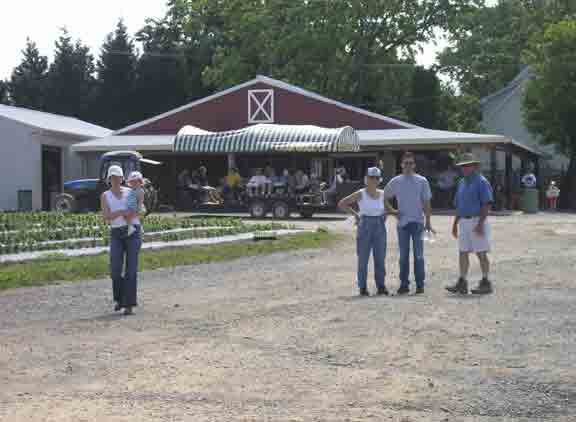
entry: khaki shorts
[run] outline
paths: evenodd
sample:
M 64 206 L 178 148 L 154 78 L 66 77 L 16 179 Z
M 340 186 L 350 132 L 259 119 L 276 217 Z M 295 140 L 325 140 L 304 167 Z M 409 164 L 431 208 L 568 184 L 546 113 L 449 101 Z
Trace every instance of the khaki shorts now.
M 459 247 L 460 252 L 471 252 L 475 253 L 482 252 L 489 252 L 491 244 L 491 227 L 487 220 L 484 223 L 484 236 L 479 236 L 474 230 L 478 223 L 480 217 L 472 217 L 474 218 L 466 219 L 462 218 L 459 222 L 459 231 L 458 235 Z

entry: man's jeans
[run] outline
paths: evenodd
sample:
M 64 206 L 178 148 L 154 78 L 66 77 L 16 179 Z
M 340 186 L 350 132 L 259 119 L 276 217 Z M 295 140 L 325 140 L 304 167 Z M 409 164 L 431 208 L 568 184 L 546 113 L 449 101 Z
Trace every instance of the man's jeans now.
M 113 298 L 120 306 L 127 307 L 137 306 L 137 283 L 138 257 L 142 242 L 140 226 L 135 226 L 136 230 L 131 236 L 127 236 L 125 230 L 113 228 L 111 231 L 110 246 L 110 268 L 113 285 Z
M 409 284 L 410 266 L 410 242 L 412 239 L 414 258 L 414 273 L 417 288 L 424 288 L 425 272 L 424 250 L 423 237 L 424 225 L 416 222 L 411 222 L 401 227 L 397 225 L 400 261 L 400 274 L 401 288 L 408 288 Z
M 377 288 L 381 289 L 385 288 L 385 262 L 387 239 L 385 220 L 385 216 L 376 217 L 362 216 L 358 224 L 357 233 L 357 247 L 358 263 L 357 278 L 358 286 L 361 290 L 367 288 L 367 281 L 368 263 L 371 252 L 373 253 L 375 280 Z

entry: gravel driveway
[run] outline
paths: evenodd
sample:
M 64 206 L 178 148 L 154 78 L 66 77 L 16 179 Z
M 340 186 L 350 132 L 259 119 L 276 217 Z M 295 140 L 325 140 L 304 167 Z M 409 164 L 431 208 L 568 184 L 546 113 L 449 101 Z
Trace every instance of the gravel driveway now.
M 9 422 L 150 421 L 452 421 L 576 421 L 576 290 L 574 282 L 576 216 L 560 215 L 493 217 L 495 294 L 489 297 L 452 297 L 442 289 L 456 277 L 455 243 L 449 236 L 450 218 L 437 216 L 434 221 L 440 235 L 427 249 L 429 279 L 425 296 L 356 298 L 354 240 L 350 229 L 342 221 L 324 223 L 334 229 L 347 232 L 346 240 L 326 250 L 294 252 L 221 263 L 148 272 L 141 275 L 140 306 L 128 319 L 111 312 L 109 280 L 0 292 L 0 420 Z M 389 221 L 388 288 L 398 288 L 396 236 Z M 479 267 L 474 259 L 472 268 L 477 276 Z

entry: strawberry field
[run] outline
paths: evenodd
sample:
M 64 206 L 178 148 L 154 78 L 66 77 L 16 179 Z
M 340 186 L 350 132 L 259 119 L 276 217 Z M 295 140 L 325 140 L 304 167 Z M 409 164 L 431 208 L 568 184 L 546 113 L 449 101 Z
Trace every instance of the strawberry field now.
M 0 212 L 0 255 L 16 254 L 27 252 L 91 248 L 109 245 L 109 228 L 104 222 L 100 214 L 64 214 L 48 212 L 24 213 Z M 208 218 L 198 219 L 157 216 L 147 216 L 143 222 L 143 241 L 158 241 L 169 242 L 188 239 L 210 238 L 253 232 L 274 230 L 288 228 L 284 225 L 275 223 L 265 224 L 245 224 L 240 218 Z

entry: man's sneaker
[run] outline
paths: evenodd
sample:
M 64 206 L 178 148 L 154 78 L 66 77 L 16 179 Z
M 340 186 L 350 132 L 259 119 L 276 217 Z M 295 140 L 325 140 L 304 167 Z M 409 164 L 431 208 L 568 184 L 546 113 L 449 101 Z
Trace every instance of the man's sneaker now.
M 377 293 L 377 295 L 381 295 L 388 296 L 389 294 L 388 290 L 384 287 L 385 288 L 378 288 Z
M 135 232 L 136 230 L 134 226 L 135 225 L 129 225 L 128 228 L 128 236 L 132 236 Z
M 481 295 L 486 294 L 490 294 L 493 292 L 493 288 L 491 282 L 487 279 L 483 278 L 479 283 L 477 287 L 477 288 L 471 290 L 471 293 Z
M 468 294 L 468 284 L 466 280 L 462 278 L 459 278 L 456 284 L 452 286 L 447 286 L 446 289 L 448 292 L 458 294 Z
M 365 288 L 363 288 L 359 290 L 359 296 L 369 296 L 369 293 L 367 289 Z
M 409 288 L 407 287 L 400 287 L 397 291 L 396 295 L 404 295 L 409 294 Z
M 417 287 L 415 291 L 415 294 L 424 294 L 424 288 L 422 287 Z

